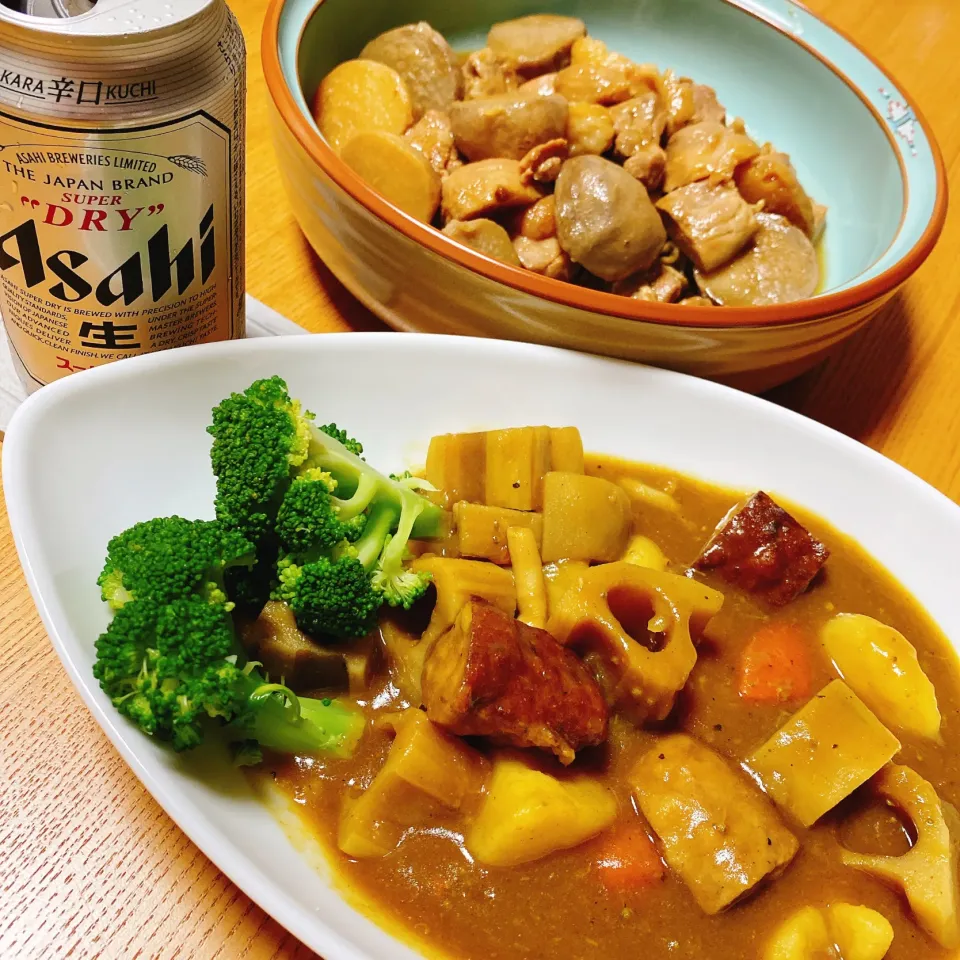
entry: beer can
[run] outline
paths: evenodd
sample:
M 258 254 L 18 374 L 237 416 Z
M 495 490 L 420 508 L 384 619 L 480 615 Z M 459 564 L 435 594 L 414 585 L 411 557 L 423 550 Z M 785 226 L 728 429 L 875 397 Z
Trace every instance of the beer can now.
M 237 338 L 244 336 L 244 194 L 245 52 L 241 31 L 223 0 L 100 0 L 87 12 L 63 18 L 37 17 L 0 7 L 0 308 L 15 363 L 28 391 L 70 374 L 122 358 L 190 344 Z M 79 7 L 60 3 L 63 13 Z

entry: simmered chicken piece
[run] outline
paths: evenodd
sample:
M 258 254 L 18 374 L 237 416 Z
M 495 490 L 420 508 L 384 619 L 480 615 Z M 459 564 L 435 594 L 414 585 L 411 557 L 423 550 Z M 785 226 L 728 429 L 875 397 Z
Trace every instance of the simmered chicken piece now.
M 484 48 L 469 55 L 464 62 L 461 69 L 463 79 L 464 99 L 468 100 L 479 97 L 488 97 L 508 92 L 517 88 L 520 84 L 520 79 L 515 72 L 504 67 L 489 48 Z
M 762 597 L 775 606 L 786 604 L 806 590 L 829 556 L 828 548 L 816 539 L 797 521 L 762 490 L 729 512 L 705 546 L 694 564 L 698 570 L 717 570 L 725 580 Z
M 451 171 L 463 165 L 455 146 L 454 137 L 449 117 L 446 113 L 428 109 L 416 123 L 409 127 L 404 136 L 409 143 L 424 156 L 434 171 L 442 177 Z
M 667 194 L 656 205 L 670 218 L 669 234 L 676 244 L 702 271 L 709 272 L 723 266 L 750 244 L 759 229 L 759 222 L 754 208 L 745 202 L 734 186 L 728 183 L 716 184 L 701 180 Z
M 662 92 L 667 108 L 667 123 L 666 128 L 668 136 L 672 137 L 676 132 L 685 126 L 696 121 L 697 106 L 694 83 L 688 78 L 677 77 L 673 70 L 667 70 L 664 74 L 662 80 Z
M 694 84 L 693 91 L 694 113 L 690 123 L 698 123 L 707 122 L 724 124 L 726 120 L 726 108 L 718 102 L 716 93 L 711 87 L 701 84 Z
M 555 236 L 540 240 L 533 240 L 523 236 L 518 236 L 512 241 L 521 265 L 532 272 L 556 279 L 569 279 L 572 272 L 572 265 L 569 257 L 561 248 Z
M 650 270 L 633 275 L 614 285 L 613 292 L 636 299 L 652 302 L 672 303 L 680 300 L 687 285 L 686 277 L 677 269 L 659 260 Z
M 381 34 L 364 47 L 360 55 L 362 59 L 378 61 L 395 69 L 404 82 L 411 96 L 414 119 L 418 119 L 428 110 L 445 110 L 462 95 L 463 82 L 456 56 L 444 37 L 424 21 L 399 27 Z
M 755 216 L 758 228 L 751 246 L 740 255 L 711 272 L 699 271 L 694 275 L 700 290 L 721 306 L 759 306 L 791 302 L 811 297 L 819 284 L 820 272 L 815 249 L 804 233 L 783 217 L 768 213 L 760 213 Z
M 580 19 L 549 14 L 538 14 L 498 23 L 490 29 L 487 42 L 489 48 L 500 62 L 522 74 L 530 75 L 554 70 L 569 61 L 570 51 L 575 41 L 587 34 L 585 24 Z
M 581 264 L 592 273 L 608 281 L 616 281 L 651 266 L 667 238 L 664 227 L 645 189 L 619 166 L 600 157 L 580 156 L 571 159 L 564 164 L 556 184 L 556 209 L 557 235 L 561 246 L 575 263 Z
M 788 156 L 775 150 L 767 143 L 760 152 L 736 171 L 736 180 L 738 188 L 747 201 L 753 203 L 763 202 L 765 212 L 783 216 L 810 237 L 814 237 L 817 220 L 813 203 L 799 182 L 796 172 Z
M 450 110 L 450 118 L 457 148 L 469 160 L 503 157 L 519 160 L 532 148 L 546 141 L 564 137 L 567 123 L 567 102 L 560 96 L 530 96 L 517 92 L 486 98 L 478 98 L 454 104 Z
M 666 173 L 665 190 L 669 192 L 698 180 L 709 179 L 713 182 L 729 181 L 738 167 L 758 154 L 759 148 L 749 137 L 719 123 L 706 121 L 683 127 L 670 138 L 666 150 Z
M 568 142 L 570 156 L 577 156 L 585 154 L 603 154 L 608 150 L 614 140 L 615 130 L 612 117 L 608 109 L 597 104 L 578 102 L 571 102 L 569 106 L 566 138 Z
M 626 159 L 647 146 L 660 146 L 667 119 L 667 114 L 659 93 L 653 90 L 649 90 L 609 109 L 616 135 L 615 142 L 615 151 Z
M 668 865 L 684 880 L 700 907 L 709 915 L 721 912 L 756 888 L 761 881 L 778 876 L 791 861 L 800 847 L 796 838 L 783 824 L 769 802 L 743 774 L 735 773 L 721 757 L 689 736 L 676 734 L 660 738 L 638 763 L 629 777 L 637 803 L 659 840 Z
M 464 736 L 487 736 L 499 743 L 521 747 L 536 747 L 552 752 L 566 765 L 573 761 L 578 750 L 601 743 L 606 738 L 608 710 L 598 686 L 581 661 L 544 630 L 531 627 L 487 603 L 471 600 L 461 610 L 454 625 L 435 642 L 424 663 L 422 682 L 423 701 L 430 719 L 446 730 Z
M 519 160 L 493 158 L 464 165 L 453 171 L 441 182 L 441 206 L 444 220 L 468 220 L 494 212 L 532 205 L 543 196 L 542 191 L 536 184 L 523 182 Z
M 568 142 L 563 138 L 556 138 L 539 144 L 531 148 L 520 161 L 521 178 L 525 183 L 533 182 L 545 184 L 553 183 L 558 177 L 562 165 L 569 155 Z

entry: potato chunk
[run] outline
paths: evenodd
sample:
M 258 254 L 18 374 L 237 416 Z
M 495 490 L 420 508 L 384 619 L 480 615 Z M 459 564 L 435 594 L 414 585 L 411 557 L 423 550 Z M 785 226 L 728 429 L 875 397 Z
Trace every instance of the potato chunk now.
M 401 136 L 381 131 L 366 131 L 355 134 L 346 141 L 341 150 L 342 160 L 374 189 L 402 211 L 423 222 L 429 223 L 438 207 L 441 193 L 440 179 L 425 157 Z
M 503 158 L 491 158 L 464 165 L 450 172 L 442 183 L 442 209 L 444 220 L 468 220 L 500 210 L 507 210 L 534 204 L 543 196 L 543 192 L 535 183 L 523 183 L 519 160 Z
M 542 558 L 548 563 L 560 560 L 613 561 L 621 557 L 630 534 L 631 512 L 629 499 L 619 486 L 602 478 L 556 471 L 547 473 L 543 480 L 543 519 Z
M 466 801 L 481 791 L 484 775 L 484 759 L 461 741 L 442 732 L 418 709 L 411 708 L 403 713 L 396 726 L 396 736 L 383 766 L 368 787 L 358 798 L 346 798 L 341 813 L 338 834 L 338 846 L 347 855 L 356 858 L 385 856 L 397 846 L 405 829 L 427 822 L 439 812 L 460 810 Z
M 494 24 L 488 33 L 487 44 L 499 61 L 511 68 L 525 74 L 548 71 L 565 63 L 569 58 L 570 51 L 574 42 L 586 34 L 586 27 L 582 20 L 553 14 L 534 14 Z
M 410 95 L 400 75 L 391 67 L 373 60 L 356 59 L 339 64 L 321 82 L 314 103 L 314 113 L 320 132 L 338 153 L 354 134 L 361 132 L 380 131 L 397 135 L 401 135 L 414 120 Z
M 573 578 L 565 578 L 568 588 L 559 596 L 548 575 L 548 588 L 551 598 L 548 629 L 559 641 L 580 652 L 595 668 L 608 701 L 636 723 L 664 720 L 672 708 L 677 694 L 683 688 L 698 658 L 692 636 L 698 634 L 723 605 L 723 594 L 690 579 L 620 561 L 574 572 Z
M 572 158 L 563 165 L 555 185 L 557 234 L 561 246 L 571 259 L 602 279 L 613 282 L 650 267 L 666 242 L 665 228 L 644 187 L 621 167 L 601 157 L 586 155 Z
M 513 756 L 503 756 L 496 759 L 486 794 L 478 815 L 467 832 L 466 847 L 480 863 L 490 866 L 510 867 L 540 859 L 555 851 L 577 846 L 609 827 L 617 817 L 618 809 L 616 798 L 603 784 L 589 776 L 582 775 L 560 780 L 534 769 Z
M 404 81 L 411 96 L 414 119 L 418 119 L 428 110 L 444 110 L 462 94 L 463 82 L 455 54 L 444 37 L 425 22 L 398 27 L 381 34 L 366 44 L 361 53 L 361 58 L 381 62 L 395 69 Z
M 904 636 L 889 626 L 864 615 L 837 614 L 821 630 L 821 642 L 841 676 L 861 699 L 874 711 L 880 720 L 888 726 L 916 736 L 938 740 L 941 720 L 934 687 L 919 664 L 916 650 Z
M 500 565 L 509 565 L 511 560 L 506 533 L 510 527 L 527 527 L 532 531 L 538 549 L 542 541 L 543 519 L 540 513 L 520 511 L 462 501 L 454 505 L 454 514 L 458 533 L 460 554 L 464 557 L 489 560 Z
M 488 219 L 480 218 L 470 221 L 452 220 L 445 225 L 442 231 L 444 235 L 480 253 L 508 264 L 519 267 L 521 263 L 508 233 L 501 225 Z
M 487 98 L 478 98 L 453 104 L 450 110 L 450 119 L 457 147 L 468 160 L 475 161 L 490 158 L 509 158 L 520 160 L 533 148 L 542 143 L 564 137 L 566 131 L 568 108 L 566 100 L 559 96 L 532 96 L 518 91 Z
M 516 611 L 516 594 L 513 576 L 510 570 L 481 561 L 425 555 L 415 560 L 412 565 L 412 570 L 429 572 L 438 597 L 429 624 L 421 638 L 421 645 L 425 645 L 424 654 L 438 637 L 453 625 L 461 609 L 472 598 L 483 599 L 512 617 Z
M 871 856 L 844 850 L 841 855 L 844 864 L 861 870 L 889 884 L 905 896 L 920 926 L 943 947 L 953 949 L 960 946 L 960 872 L 958 868 L 958 851 L 960 847 L 960 817 L 954 807 L 940 800 L 933 786 L 907 766 L 890 765 L 880 772 L 870 785 L 877 795 L 908 818 L 912 824 L 917 838 L 912 848 L 902 856 Z
M 683 879 L 703 911 L 713 916 L 748 894 L 765 878 L 779 874 L 793 858 L 799 847 L 797 839 L 780 821 L 771 804 L 747 778 L 735 772 L 718 754 L 683 733 L 662 737 L 641 759 L 629 777 L 637 803 L 659 840 L 668 865 Z
M 639 534 L 631 537 L 624 555 L 621 559 L 625 562 L 639 566 L 664 572 L 667 568 L 667 558 L 657 543 L 650 538 Z
M 808 906 L 800 909 L 778 928 L 764 952 L 764 960 L 882 960 L 891 946 L 894 936 L 893 928 L 883 915 L 867 907 L 844 903 L 839 903 L 822 908 Z
M 774 801 L 807 828 L 880 770 L 900 750 L 900 743 L 841 680 L 832 682 L 798 711 L 764 744 L 747 759 L 746 763 L 758 777 Z

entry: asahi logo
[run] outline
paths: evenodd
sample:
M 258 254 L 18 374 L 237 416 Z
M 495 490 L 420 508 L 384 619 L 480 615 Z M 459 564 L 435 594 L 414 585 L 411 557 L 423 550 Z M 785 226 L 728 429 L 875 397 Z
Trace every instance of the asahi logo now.
M 178 295 L 184 294 L 199 274 L 201 284 L 206 283 L 216 267 L 216 245 L 214 225 L 214 207 L 212 203 L 199 222 L 197 236 L 189 238 L 178 251 L 174 252 L 167 224 L 163 225 L 148 239 L 145 250 L 140 250 L 102 276 L 91 276 L 84 268 L 91 258 L 76 250 L 64 249 L 46 255 L 42 252 L 36 221 L 30 218 L 0 237 L 0 271 L 5 272 L 19 265 L 22 269 L 24 284 L 28 289 L 49 282 L 48 294 L 64 303 L 78 303 L 93 294 L 101 305 L 109 307 L 121 300 L 128 307 L 146 294 L 157 304 L 175 285 Z

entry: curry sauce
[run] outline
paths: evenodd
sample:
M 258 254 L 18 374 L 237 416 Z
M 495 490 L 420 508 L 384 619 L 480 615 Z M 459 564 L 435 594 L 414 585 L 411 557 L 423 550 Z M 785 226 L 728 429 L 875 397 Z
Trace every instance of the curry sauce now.
M 353 861 L 337 849 L 337 829 L 343 799 L 367 786 L 384 761 L 392 739 L 378 721 L 404 704 L 384 667 L 362 700 L 369 721 L 367 734 L 353 758 L 272 759 L 266 773 L 292 801 L 329 854 L 339 883 L 364 911 L 427 954 L 474 960 L 556 958 L 567 960 L 694 960 L 761 960 L 772 933 L 801 906 L 843 902 L 871 907 L 888 919 L 895 933 L 888 960 L 936 960 L 952 955 L 921 932 L 904 901 L 887 886 L 841 863 L 841 844 L 858 852 L 899 855 L 913 843 L 910 825 L 859 789 L 807 830 L 784 814 L 784 822 L 800 842 L 800 851 L 783 873 L 742 901 L 711 917 L 702 911 L 686 885 L 668 869 L 655 887 L 614 895 L 600 882 L 595 867 L 599 838 L 525 865 L 496 868 L 474 862 L 463 841 L 469 811 L 434 817 L 428 825 L 407 830 L 398 848 L 386 856 Z M 738 693 L 737 666 L 743 647 L 771 614 L 751 596 L 708 571 L 695 579 L 724 593 L 724 605 L 700 637 L 695 670 L 667 719 L 642 729 L 613 715 L 606 744 L 581 751 L 569 770 L 547 755 L 534 761 L 559 779 L 587 770 L 602 778 L 618 797 L 622 816 L 637 812 L 627 774 L 663 733 L 683 730 L 737 766 L 786 721 L 801 704 L 747 704 Z M 837 677 L 818 640 L 821 627 L 838 612 L 866 614 L 900 631 L 917 649 L 920 665 L 935 686 L 942 719 L 940 742 L 914 740 L 899 731 L 902 748 L 894 762 L 907 765 L 932 783 L 943 801 L 960 806 L 960 758 L 955 747 L 960 707 L 960 672 L 951 646 L 912 597 L 855 543 L 819 519 L 793 512 L 830 550 L 830 559 L 810 590 L 773 615 L 799 627 L 808 640 L 815 692 Z M 634 503 L 633 527 L 661 547 L 673 573 L 684 573 L 739 494 L 664 470 L 596 456 L 587 458 L 586 473 L 604 478 L 636 477 L 657 490 L 668 491 L 679 510 Z

